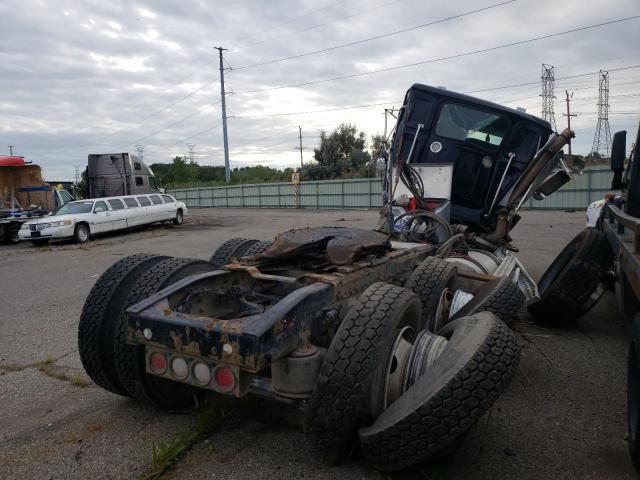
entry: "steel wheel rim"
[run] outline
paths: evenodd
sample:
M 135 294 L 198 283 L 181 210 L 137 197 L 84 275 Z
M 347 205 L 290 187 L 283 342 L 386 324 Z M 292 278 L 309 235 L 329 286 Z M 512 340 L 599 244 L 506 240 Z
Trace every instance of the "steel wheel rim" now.
M 385 409 L 404 393 L 404 380 L 407 364 L 410 358 L 413 345 L 412 340 L 415 340 L 415 333 L 412 327 L 406 326 L 400 330 L 396 338 L 387 363 L 385 375 L 382 408 Z
M 435 333 L 448 321 L 449 315 L 449 310 L 455 293 L 449 287 L 445 287 L 441 293 L 429 330 Z
M 81 225 L 78 229 L 78 237 L 81 242 L 85 242 L 86 241 L 88 237 L 88 233 L 86 228 L 82 226 Z

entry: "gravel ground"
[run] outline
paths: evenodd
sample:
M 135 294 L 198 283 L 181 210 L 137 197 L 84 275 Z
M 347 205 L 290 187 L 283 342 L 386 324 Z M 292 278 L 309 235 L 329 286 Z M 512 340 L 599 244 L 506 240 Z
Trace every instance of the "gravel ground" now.
M 241 236 L 266 239 L 287 228 L 317 225 L 346 225 L 370 228 L 376 224 L 376 211 L 209 210 L 193 210 L 183 228 L 161 227 L 102 237 L 82 247 L 63 242 L 40 248 L 25 244 L 0 248 L 3 305 L 0 316 L 0 478 L 84 479 L 89 478 L 138 478 L 150 470 L 152 445 L 194 428 L 195 415 L 168 415 L 109 393 L 88 382 L 77 353 L 77 323 L 85 297 L 98 276 L 121 256 L 142 252 L 205 258 L 228 237 Z M 608 295 L 572 329 L 540 328 L 525 312 L 515 327 L 523 345 L 523 360 L 510 388 L 481 420 L 458 451 L 436 464 L 396 474 L 389 478 L 452 479 L 635 478 L 626 450 L 625 377 L 627 326 L 617 313 L 612 295 Z M 254 403 L 236 408 L 205 441 L 197 442 L 164 477 L 172 479 L 237 478 L 327 478 L 339 479 L 386 478 L 354 455 L 338 467 L 324 466 L 290 408 L 277 405 Z M 536 279 L 558 252 L 584 226 L 584 213 L 528 211 L 514 232 L 515 242 L 521 249 L 519 257 Z

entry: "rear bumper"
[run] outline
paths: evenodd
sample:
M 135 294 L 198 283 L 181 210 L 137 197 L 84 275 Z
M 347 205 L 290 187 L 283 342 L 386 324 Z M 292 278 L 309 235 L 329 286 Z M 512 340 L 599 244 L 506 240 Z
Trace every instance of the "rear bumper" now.
M 130 344 L 144 345 L 151 349 L 177 352 L 210 362 L 218 362 L 237 367 L 248 372 L 256 373 L 268 366 L 272 361 L 284 357 L 297 348 L 311 334 L 312 322 L 317 315 L 323 314 L 323 310 L 331 300 L 331 285 L 316 283 L 294 290 L 264 313 L 230 320 L 217 319 L 175 311 L 170 307 L 169 298 L 173 295 L 203 286 L 212 277 L 227 276 L 230 282 L 242 275 L 248 275 L 244 272 L 215 271 L 189 277 L 168 287 L 142 302 L 128 309 L 128 340 Z

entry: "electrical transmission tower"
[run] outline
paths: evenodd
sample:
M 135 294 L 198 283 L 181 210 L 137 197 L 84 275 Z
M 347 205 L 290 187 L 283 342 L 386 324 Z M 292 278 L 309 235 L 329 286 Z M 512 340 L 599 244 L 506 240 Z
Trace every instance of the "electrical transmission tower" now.
M 144 146 L 145 145 L 135 145 L 135 146 L 137 150 L 138 156 L 141 159 L 139 160 L 143 160 Z
M 187 144 L 189 152 L 188 156 L 189 158 L 190 164 L 193 164 L 194 162 L 194 150 L 195 144 L 191 143 L 189 143 Z
M 541 95 L 542 99 L 542 118 L 549 122 L 553 131 L 557 131 L 557 130 L 554 112 L 554 102 L 555 98 L 554 91 L 555 83 L 554 72 L 554 68 L 552 65 L 542 64 L 542 72 L 541 79 L 542 91 Z
M 597 152 L 607 159 L 609 156 L 611 143 L 612 141 L 608 116 L 609 112 L 609 72 L 601 70 L 599 76 L 599 89 L 598 112 L 598 119 L 592 147 L 592 152 Z

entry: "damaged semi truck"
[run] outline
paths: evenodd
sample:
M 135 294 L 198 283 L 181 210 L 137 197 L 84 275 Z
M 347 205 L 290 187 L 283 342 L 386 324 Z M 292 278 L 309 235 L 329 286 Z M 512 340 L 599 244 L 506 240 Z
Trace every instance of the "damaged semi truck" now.
M 457 445 L 508 385 L 520 360 L 519 342 L 508 326 L 525 304 L 534 305 L 539 299 L 538 288 L 517 258 L 509 233 L 519 220 L 518 210 L 531 195 L 549 195 L 572 176 L 557 155 L 574 134 L 568 130 L 556 135 L 545 121 L 499 105 L 433 87 L 414 85 L 408 90 L 393 133 L 384 179 L 385 204 L 377 230 L 327 227 L 290 230 L 271 240 L 232 238 L 220 246 L 208 261 L 139 254 L 123 258 L 104 272 L 88 295 L 79 324 L 79 350 L 84 367 L 93 381 L 106 390 L 171 410 L 188 408 L 206 393 L 239 397 L 253 395 L 303 407 L 307 413 L 317 445 L 328 462 L 337 462 L 356 447 L 373 466 L 382 470 L 398 470 L 433 458 Z

